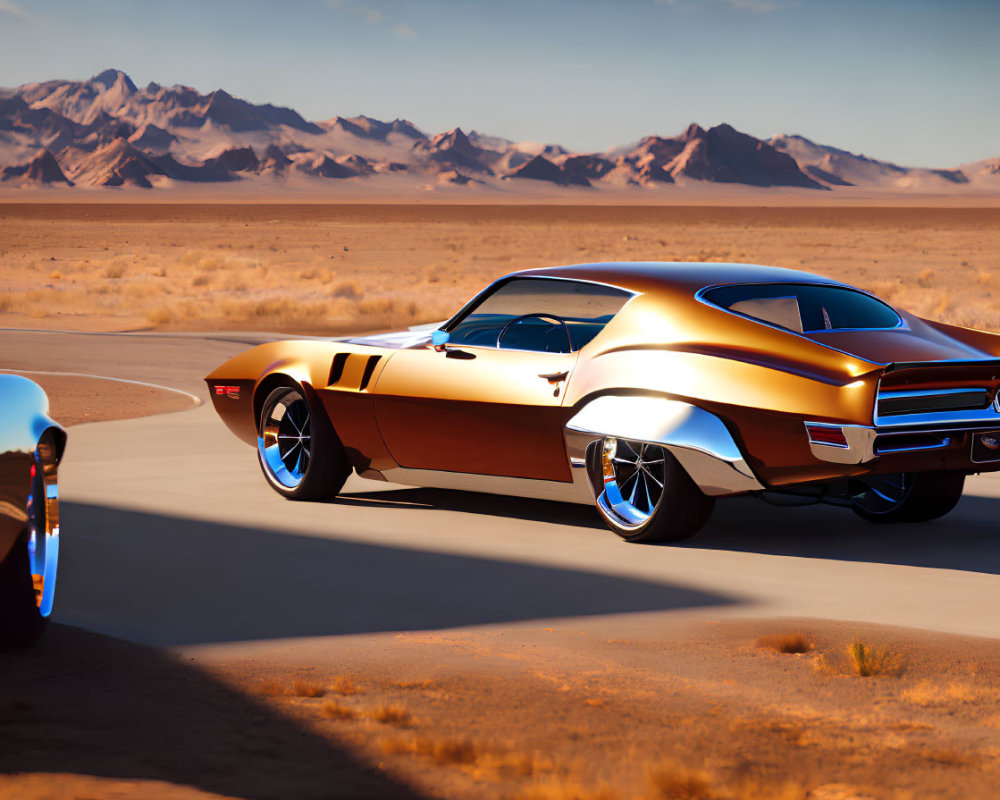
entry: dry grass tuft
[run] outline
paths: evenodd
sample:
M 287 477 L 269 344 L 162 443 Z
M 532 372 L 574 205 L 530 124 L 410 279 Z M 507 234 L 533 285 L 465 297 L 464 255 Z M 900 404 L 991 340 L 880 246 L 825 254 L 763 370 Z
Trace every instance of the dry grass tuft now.
M 587 788 L 578 783 L 565 778 L 551 778 L 535 784 L 514 796 L 514 800 L 618 800 L 619 794 L 609 787 Z
M 436 682 L 432 679 L 425 679 L 418 681 L 391 681 L 390 685 L 397 688 L 407 690 L 426 690 L 438 688 Z
M 719 795 L 713 790 L 713 782 L 710 775 L 704 771 L 691 769 L 673 761 L 664 761 L 650 768 L 648 775 L 649 800 L 712 800 Z
M 850 665 L 857 676 L 866 677 L 885 675 L 897 676 L 903 672 L 902 660 L 899 654 L 886 648 L 875 646 L 860 640 L 855 640 L 848 645 L 846 650 Z
M 323 697 L 326 691 L 325 688 L 319 685 L 298 681 L 293 684 L 294 694 L 299 697 L 316 698 Z
M 800 654 L 810 652 L 814 646 L 812 638 L 803 633 L 788 633 L 786 634 L 768 634 L 762 635 L 757 639 L 756 646 L 760 648 L 769 649 L 782 654 Z
M 356 710 L 347 706 L 332 701 L 328 701 L 323 704 L 321 711 L 322 716 L 328 719 L 335 720 L 350 720 L 355 719 L 358 715 Z
M 350 696 L 362 693 L 360 687 L 348 676 L 337 676 L 329 684 L 328 689 L 331 693 L 346 696 Z
M 415 721 L 412 714 L 403 707 L 394 705 L 381 705 L 370 712 L 370 717 L 375 721 L 382 724 L 403 728 L 411 727 Z
M 919 273 L 918 280 L 919 285 L 926 288 L 932 284 L 934 275 L 934 270 L 930 268 L 926 268 Z
M 452 739 L 436 740 L 428 737 L 415 735 L 408 738 L 393 737 L 382 740 L 381 747 L 383 754 L 390 755 L 406 754 L 424 756 L 440 766 L 470 765 L 476 763 L 482 754 L 475 744 L 467 739 Z
M 924 680 L 918 684 L 903 691 L 900 696 L 905 700 L 924 707 L 971 703 L 979 699 L 983 693 L 972 686 L 963 683 L 953 682 L 946 686 L 937 685 L 930 681 Z

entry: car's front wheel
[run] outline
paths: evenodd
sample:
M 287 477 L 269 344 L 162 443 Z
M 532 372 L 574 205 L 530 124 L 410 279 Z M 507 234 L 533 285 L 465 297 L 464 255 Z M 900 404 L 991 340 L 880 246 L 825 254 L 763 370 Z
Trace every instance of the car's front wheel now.
M 960 500 L 964 485 L 965 473 L 950 471 L 935 471 L 929 472 L 874 475 L 857 481 L 851 496 L 852 508 L 857 515 L 868 521 L 879 523 L 908 522 L 923 522 L 938 518 L 950 512 Z
M 25 507 L 26 523 L 24 532 L 0 564 L 0 646 L 24 646 L 32 644 L 39 638 L 52 611 L 59 554 L 58 488 L 54 445 L 47 434 L 40 443 L 30 468 L 30 490 Z
M 317 400 L 311 400 L 303 387 L 291 385 L 283 385 L 272 389 L 264 400 L 258 430 L 258 459 L 266 479 L 275 491 L 290 499 L 301 500 L 321 500 L 333 497 L 340 491 L 352 470 L 343 447 L 330 422 Z
M 660 445 L 614 438 L 607 438 L 591 451 L 591 473 L 596 479 L 597 509 L 610 529 L 627 541 L 641 543 L 678 540 L 690 537 L 704 526 L 714 506 L 714 500 L 703 493 L 672 454 Z

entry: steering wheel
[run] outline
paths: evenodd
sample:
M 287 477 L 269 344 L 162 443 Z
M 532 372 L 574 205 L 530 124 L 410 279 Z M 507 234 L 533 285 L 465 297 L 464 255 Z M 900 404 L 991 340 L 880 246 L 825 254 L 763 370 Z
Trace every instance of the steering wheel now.
M 558 316 L 550 314 L 538 313 L 532 313 L 515 317 L 508 321 L 503 327 L 498 334 L 496 344 L 496 348 L 500 347 L 502 338 L 506 335 L 513 326 L 527 319 L 540 319 L 545 322 L 549 322 L 553 327 L 560 325 L 565 332 L 569 349 L 565 352 L 572 352 L 573 348 L 573 344 L 569 328 L 565 320 Z

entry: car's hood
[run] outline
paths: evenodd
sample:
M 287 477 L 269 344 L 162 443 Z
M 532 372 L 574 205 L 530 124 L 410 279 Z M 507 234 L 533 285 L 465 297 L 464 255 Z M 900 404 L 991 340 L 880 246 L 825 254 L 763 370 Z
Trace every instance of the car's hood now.
M 976 348 L 958 341 L 926 325 L 921 325 L 919 330 L 906 329 L 855 331 L 820 331 L 807 334 L 810 339 L 866 360 L 878 363 L 933 361 L 944 360 L 970 360 L 995 357 Z

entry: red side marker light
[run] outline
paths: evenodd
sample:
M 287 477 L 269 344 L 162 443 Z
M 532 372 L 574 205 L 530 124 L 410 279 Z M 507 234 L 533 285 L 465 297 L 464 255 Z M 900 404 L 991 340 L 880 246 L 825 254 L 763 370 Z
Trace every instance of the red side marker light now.
M 240 395 L 240 386 L 215 385 L 215 394 L 225 396 L 234 399 L 239 399 Z
M 842 428 L 838 426 L 830 426 L 806 423 L 806 429 L 811 443 L 844 448 L 850 447 Z

